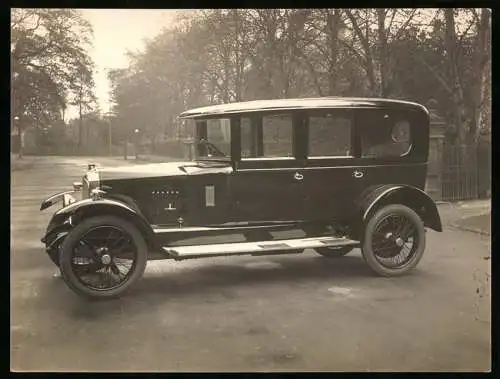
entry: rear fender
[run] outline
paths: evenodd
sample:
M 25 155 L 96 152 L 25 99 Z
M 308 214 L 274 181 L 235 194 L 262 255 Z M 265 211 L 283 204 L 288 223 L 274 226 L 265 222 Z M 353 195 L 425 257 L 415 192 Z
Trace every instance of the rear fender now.
M 406 185 L 384 185 L 370 188 L 362 195 L 359 204 L 359 210 L 364 225 L 369 219 L 380 207 L 391 204 L 402 204 L 414 210 L 421 218 L 425 226 L 430 228 L 438 232 L 442 232 L 442 225 L 439 213 L 435 203 L 425 192 L 415 187 Z
M 120 201 L 109 199 L 83 199 L 57 211 L 55 215 L 66 219 L 70 219 L 73 226 L 90 217 L 108 215 L 113 215 L 125 219 L 135 225 L 143 235 L 149 247 L 153 247 L 154 233 L 150 224 L 140 211 Z

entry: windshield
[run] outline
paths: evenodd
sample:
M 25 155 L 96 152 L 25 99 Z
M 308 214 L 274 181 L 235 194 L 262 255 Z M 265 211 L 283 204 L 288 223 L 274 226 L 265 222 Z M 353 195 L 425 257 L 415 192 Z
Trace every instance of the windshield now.
M 174 127 L 170 128 L 175 132 L 154 138 L 154 143 L 149 144 L 142 142 L 133 147 L 137 149 L 137 154 L 141 157 L 144 162 L 151 162 L 192 161 L 202 161 L 225 162 L 230 161 L 231 143 L 230 122 L 230 118 L 212 118 L 203 120 L 185 119 L 178 120 Z

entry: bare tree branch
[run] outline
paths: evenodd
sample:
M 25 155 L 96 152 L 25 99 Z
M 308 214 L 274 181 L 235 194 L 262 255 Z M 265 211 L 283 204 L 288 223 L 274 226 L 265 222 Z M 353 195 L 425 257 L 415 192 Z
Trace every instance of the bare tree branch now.
M 449 86 L 447 82 L 438 72 L 435 68 L 428 64 L 425 60 L 421 55 L 417 53 L 418 54 L 412 54 L 412 56 L 421 62 L 429 71 L 448 93 L 451 94 L 453 93 L 453 89 Z
M 417 13 L 417 9 L 412 9 L 411 13 L 410 14 L 405 22 L 399 29 L 396 33 L 394 39 L 397 40 L 399 39 L 401 35 L 406 29 Z

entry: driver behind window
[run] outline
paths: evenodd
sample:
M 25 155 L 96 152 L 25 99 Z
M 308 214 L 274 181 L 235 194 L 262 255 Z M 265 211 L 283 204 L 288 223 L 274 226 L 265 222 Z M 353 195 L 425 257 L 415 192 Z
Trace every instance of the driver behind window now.
M 230 157 L 230 124 L 229 119 L 211 119 L 206 121 L 207 129 L 207 134 L 206 138 L 201 137 L 198 142 L 198 152 L 199 156 L 208 158 L 217 157 Z

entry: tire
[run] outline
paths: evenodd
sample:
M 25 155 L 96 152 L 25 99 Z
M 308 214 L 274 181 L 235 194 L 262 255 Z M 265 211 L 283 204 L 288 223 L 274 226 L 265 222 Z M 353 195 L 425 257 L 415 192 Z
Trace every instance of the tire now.
M 57 242 L 57 244 L 50 249 L 46 249 L 46 252 L 52 262 L 58 267 L 60 266 L 59 260 L 60 254 L 60 248 L 64 240 L 64 239 L 61 241 Z
M 315 252 L 327 258 L 340 258 L 346 255 L 353 250 L 353 248 L 349 246 L 345 246 L 347 247 L 340 247 L 336 248 L 332 247 L 323 247 L 317 248 L 316 247 Z
M 134 225 L 115 216 L 100 216 L 87 219 L 78 224 L 67 236 L 61 246 L 59 260 L 62 277 L 70 289 L 80 296 L 97 299 L 112 298 L 120 296 L 142 277 L 147 263 L 148 250 L 147 245 L 142 235 Z M 118 267 L 118 260 L 129 259 L 132 255 L 134 259 L 130 269 L 126 274 L 122 282 L 112 288 L 97 288 L 83 281 L 79 275 L 97 275 L 101 277 L 108 274 L 107 280 L 109 284 L 113 275 L 120 277 L 117 273 L 124 274 Z M 84 252 L 80 257 L 80 263 L 74 263 L 74 255 L 78 255 L 80 250 Z M 118 249 L 114 247 L 120 243 L 115 241 L 127 241 Z M 133 252 L 126 252 L 120 251 L 125 247 L 130 248 Z M 109 234 L 109 237 L 95 238 L 99 233 L 103 236 Z M 111 233 L 115 233 L 119 236 L 111 240 Z M 88 240 L 89 234 L 95 237 Z M 104 269 L 105 273 L 97 272 Z M 107 248 L 108 250 L 100 251 Z
M 393 204 L 384 207 L 377 211 L 368 222 L 365 229 L 362 245 L 362 253 L 363 257 L 371 269 L 380 276 L 388 277 L 392 277 L 404 275 L 417 266 L 422 257 L 425 250 L 426 239 L 424 226 L 422 221 L 418 214 L 411 209 L 403 205 L 397 204 Z M 407 256 L 402 255 L 407 243 L 410 243 L 410 237 L 412 244 Z M 395 265 L 388 266 L 388 263 L 395 263 Z M 397 257 L 401 257 L 402 261 L 400 262 Z

